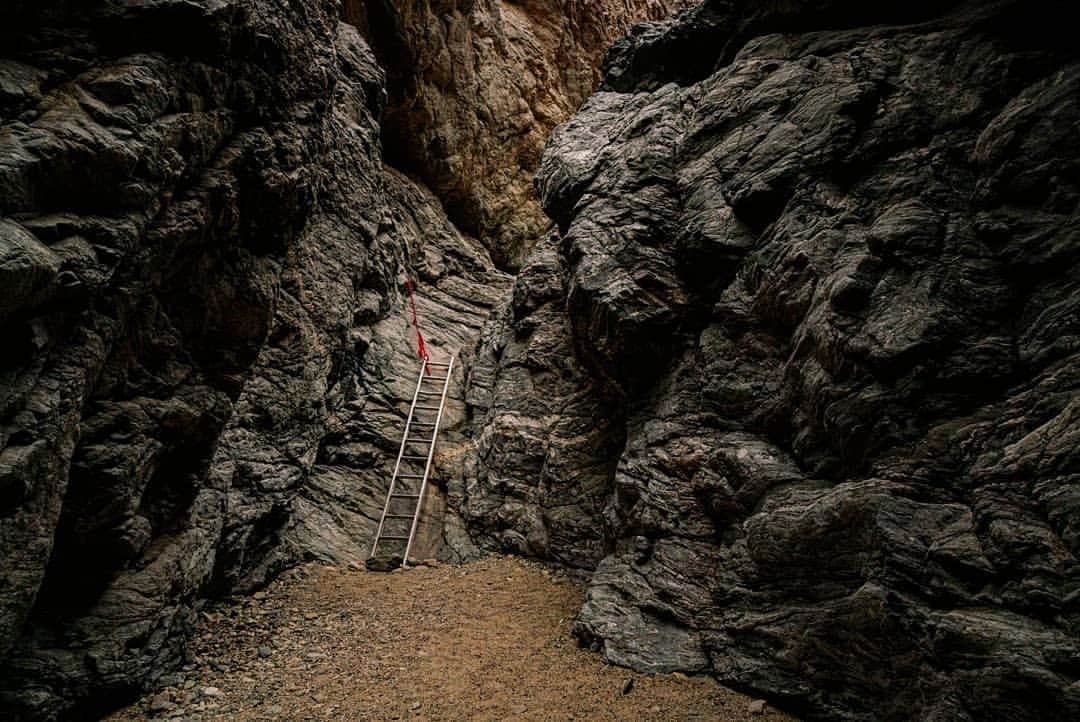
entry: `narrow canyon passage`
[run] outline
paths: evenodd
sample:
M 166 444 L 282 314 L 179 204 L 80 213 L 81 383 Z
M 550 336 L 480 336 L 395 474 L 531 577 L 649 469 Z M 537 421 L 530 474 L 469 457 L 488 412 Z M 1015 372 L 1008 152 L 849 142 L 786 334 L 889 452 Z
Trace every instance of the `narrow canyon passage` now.
M 678 719 L 780 710 L 809 720 L 1011 722 L 1080 719 L 1080 51 L 1061 3 L 1050 0 L 821 0 L 12 0 L 0 28 L 0 697 L 0 719 L 32 722 L 96 718 L 141 699 L 126 715 L 287 716 L 367 715 L 490 716 Z M 382 508 L 418 368 L 405 284 L 410 279 L 431 353 L 456 359 L 417 553 L 441 564 L 387 577 L 361 572 Z M 391 664 L 402 653 L 439 683 L 429 690 Z M 347 683 L 367 659 L 384 665 L 362 694 Z M 544 682 L 517 698 L 512 675 L 526 671 Z M 585 586 L 552 583 L 530 559 Z M 387 697 L 397 682 L 411 687 L 405 708 Z M 754 706 L 715 683 L 752 693 Z M 407 649 L 393 647 L 412 619 Z M 487 590 L 501 611 L 485 617 Z

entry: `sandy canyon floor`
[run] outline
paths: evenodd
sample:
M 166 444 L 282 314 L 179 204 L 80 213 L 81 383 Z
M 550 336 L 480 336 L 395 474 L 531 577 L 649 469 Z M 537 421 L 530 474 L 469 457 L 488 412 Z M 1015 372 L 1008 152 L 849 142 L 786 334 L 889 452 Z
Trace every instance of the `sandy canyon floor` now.
M 170 687 L 112 715 L 109 720 L 407 720 L 791 720 L 788 716 L 704 678 L 639 674 L 605 664 L 598 654 L 579 648 L 569 629 L 583 598 L 580 585 L 540 565 L 516 558 L 495 557 L 464 566 L 422 566 L 389 574 L 311 565 L 293 570 L 264 591 L 205 611 L 189 650 L 189 662 Z

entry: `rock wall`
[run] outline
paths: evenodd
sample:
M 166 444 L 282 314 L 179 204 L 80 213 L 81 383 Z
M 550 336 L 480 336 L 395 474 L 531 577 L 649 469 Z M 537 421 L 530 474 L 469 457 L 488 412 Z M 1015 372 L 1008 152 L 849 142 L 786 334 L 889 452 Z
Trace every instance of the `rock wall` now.
M 4 30 L 7 57 L 0 61 L 0 321 L 5 339 L 0 370 L 0 717 L 35 719 L 96 712 L 176 671 L 184 640 L 203 597 L 252 589 L 284 567 L 311 556 L 345 563 L 365 557 L 398 439 L 400 419 L 417 370 L 399 284 L 407 270 L 421 283 L 420 310 L 435 354 L 471 349 L 481 323 L 511 279 L 495 269 L 485 249 L 453 228 L 431 193 L 381 163 L 380 120 L 386 97 L 384 73 L 354 26 L 340 22 L 338 3 L 251 2 L 103 2 L 78 7 L 62 3 L 17 6 Z
M 600 60 L 608 46 L 637 20 L 665 18 L 673 9 L 691 4 L 688 0 L 431 0 L 404 3 L 388 0 L 347 0 L 345 15 L 365 33 L 390 77 L 390 98 L 384 130 L 389 154 L 394 163 L 417 174 L 440 198 L 456 226 L 482 241 L 501 268 L 516 269 L 550 223 L 539 207 L 532 182 L 544 144 L 553 126 L 565 121 L 598 85 Z
M 417 370 L 400 283 L 409 272 L 421 285 L 417 302 L 431 350 L 469 360 L 485 319 L 511 290 L 506 272 L 546 228 L 530 184 L 545 135 L 595 88 L 603 47 L 637 17 L 661 17 L 675 2 L 406 3 L 268 0 L 15 0 L 0 33 L 0 332 L 0 600 L 0 716 L 31 719 L 94 714 L 174 673 L 182 661 L 183 642 L 204 597 L 249 591 L 297 560 L 313 557 L 344 564 L 366 557 Z M 440 523 L 445 496 L 435 490 L 424 540 L 451 560 L 477 553 L 456 515 Z M 458 371 L 438 460 L 442 468 L 457 469 L 472 443 L 464 434 L 463 372 Z M 409 176 L 383 163 L 384 146 Z
M 550 139 L 537 177 L 542 203 L 558 229 L 528 257 L 508 303 L 487 326 L 467 394 L 477 446 L 448 495 L 467 527 L 485 546 L 508 548 L 594 572 L 576 632 L 613 662 L 648 670 L 706 672 L 814 719 L 1047 720 L 1080 717 L 1080 243 L 1076 215 L 1080 196 L 1080 58 L 1055 3 L 761 3 L 709 0 L 677 20 L 638 27 L 608 54 L 602 88 Z
M 406 272 L 418 277 L 429 346 L 465 360 L 450 405 L 433 508 L 451 511 L 430 536 L 452 560 L 495 547 L 552 560 L 592 578 L 577 633 L 612 661 L 644 669 L 706 672 L 814 718 L 1023 720 L 1080 718 L 1077 555 L 1080 488 L 1077 98 L 1080 62 L 1059 7 L 1051 2 L 758 3 L 711 0 L 675 21 L 638 26 L 608 52 L 603 87 L 539 154 L 546 135 L 592 91 L 602 48 L 636 18 L 664 16 L 675 0 L 402 3 L 351 0 L 15 0 L 0 31 L 0 660 L 0 716 L 23 720 L 94 714 L 174 674 L 203 597 L 249 591 L 298 559 L 361 560 L 370 542 L 416 370 L 400 285 Z M 550 233 L 530 190 L 534 170 Z

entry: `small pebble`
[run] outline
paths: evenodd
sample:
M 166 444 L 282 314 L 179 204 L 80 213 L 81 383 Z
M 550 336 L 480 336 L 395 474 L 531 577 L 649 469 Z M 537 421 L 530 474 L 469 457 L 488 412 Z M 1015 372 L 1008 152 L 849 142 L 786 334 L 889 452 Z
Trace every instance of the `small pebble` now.
M 175 706 L 171 700 L 169 694 L 165 691 L 154 696 L 151 700 L 149 707 L 151 713 L 161 713 L 170 710 Z

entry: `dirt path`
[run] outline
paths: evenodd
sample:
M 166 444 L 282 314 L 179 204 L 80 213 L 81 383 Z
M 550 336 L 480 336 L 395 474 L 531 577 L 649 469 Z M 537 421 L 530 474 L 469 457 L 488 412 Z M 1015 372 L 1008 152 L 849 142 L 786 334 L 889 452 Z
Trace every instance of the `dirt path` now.
M 261 594 L 206 614 L 190 647 L 191 661 L 176 685 L 108 718 L 112 720 L 172 719 L 197 720 L 696 720 L 783 720 L 792 719 L 704 679 L 678 675 L 646 676 L 606 665 L 598 655 L 578 648 L 568 629 L 583 597 L 580 587 L 534 563 L 512 558 L 493 558 L 462 567 L 434 566 L 387 574 L 336 569 L 314 565 L 293 571 Z

